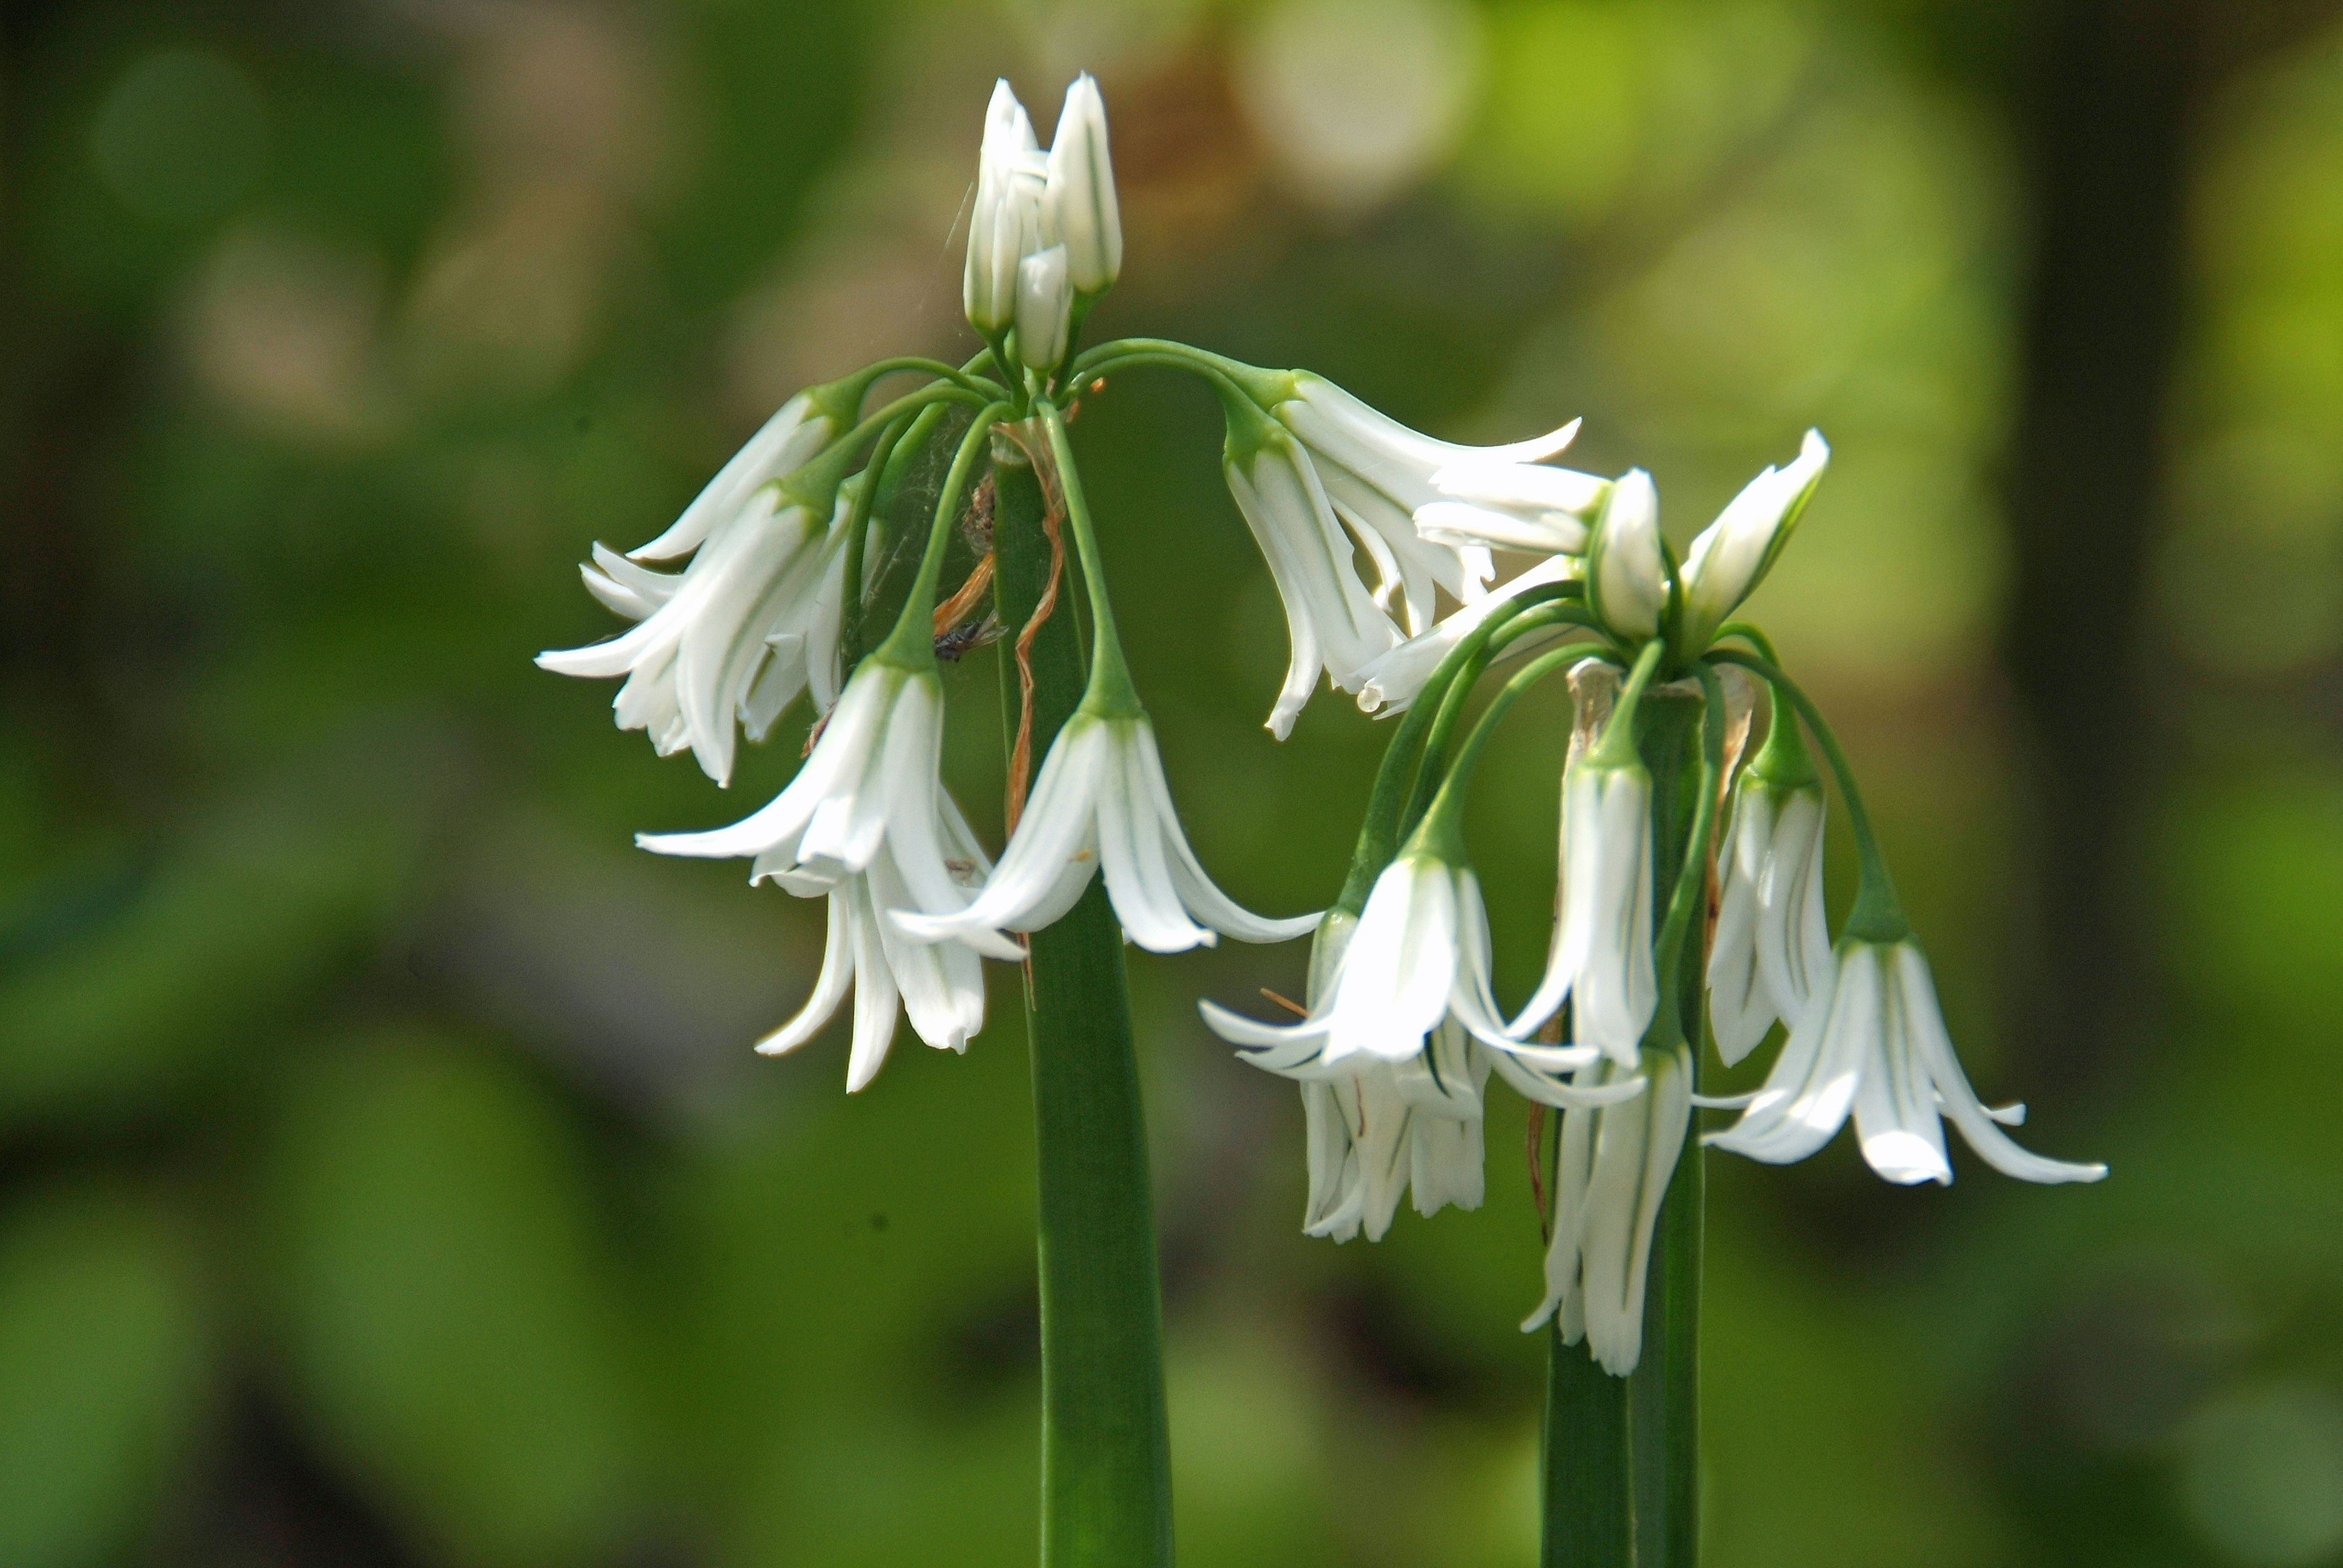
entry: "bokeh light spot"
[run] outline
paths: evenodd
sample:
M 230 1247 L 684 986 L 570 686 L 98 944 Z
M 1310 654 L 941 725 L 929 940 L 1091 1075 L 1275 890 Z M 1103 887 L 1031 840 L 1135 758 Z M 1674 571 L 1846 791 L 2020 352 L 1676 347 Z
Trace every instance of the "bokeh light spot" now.
M 266 141 L 266 113 L 260 94 L 244 71 L 214 55 L 196 49 L 176 49 L 147 56 L 126 69 L 106 95 L 92 130 L 92 153 L 101 179 L 111 193 L 135 214 L 157 222 L 187 222 L 217 216 L 228 210 L 256 186 L 264 165 Z
M 2232 1392 L 2205 1408 L 2190 1425 L 2183 1470 L 2183 1500 L 2191 1519 L 2207 1540 L 2230 1560 L 2252 1568 L 2298 1568 L 2329 1560 L 2343 1545 L 2343 1399 L 2308 1382 L 2291 1382 Z

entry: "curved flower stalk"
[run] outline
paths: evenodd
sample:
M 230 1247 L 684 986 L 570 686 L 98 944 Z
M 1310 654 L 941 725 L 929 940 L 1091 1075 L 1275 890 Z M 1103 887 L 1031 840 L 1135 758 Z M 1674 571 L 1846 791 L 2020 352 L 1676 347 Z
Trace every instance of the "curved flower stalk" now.
M 1546 1295 L 1522 1328 L 1534 1332 L 1559 1312 L 1563 1343 L 1586 1343 L 1593 1357 L 1613 1376 L 1626 1377 L 1641 1362 L 1644 1299 L 1655 1224 L 1690 1124 L 1692 1067 L 1689 1050 L 1681 1046 L 1651 1053 L 1643 1065 L 1648 1090 L 1623 1103 L 1566 1110 L 1560 1136 L 1553 1233 L 1545 1262 Z M 1606 1058 L 1580 1075 L 1602 1082 L 1624 1070 Z
M 1317 914 L 1275 920 L 1254 915 L 1226 897 L 1208 877 L 1184 838 L 1164 778 L 1151 724 L 1143 712 L 1109 713 L 1086 703 L 1054 740 L 999 866 L 972 903 L 956 912 L 899 913 L 896 924 L 919 942 L 958 939 L 997 959 L 1019 961 L 1024 951 L 999 932 L 1036 930 L 1055 921 L 1077 902 L 1094 874 L 1103 873 L 1109 897 L 1130 940 L 1151 951 L 1173 952 L 1214 943 L 1220 934 L 1252 942 L 1282 941 L 1306 933 L 1317 924 Z
M 2020 1148 L 1996 1124 L 2002 1117 L 2022 1118 L 2022 1107 L 1996 1113 L 1983 1106 L 1958 1063 L 1939 1010 L 1928 966 L 1917 945 L 1907 938 L 1895 941 L 1843 940 L 1830 978 L 1794 1031 L 1763 1088 L 1734 1127 L 1706 1136 L 1708 1143 L 1773 1164 L 1801 1161 L 1827 1143 L 1852 1113 L 1864 1158 L 1885 1180 L 1902 1184 L 1952 1181 L 1939 1116 L 1949 1116 L 1979 1157 L 2006 1175 L 2035 1182 L 2097 1181 L 2107 1174 L 2107 1166 L 2051 1161 Z
M 850 988 L 855 998 L 847 1089 L 852 1093 L 865 1087 L 882 1066 L 900 1016 L 907 1013 L 915 1032 L 930 1046 L 961 1052 L 984 1024 L 985 997 L 980 960 L 974 951 L 953 943 L 936 947 L 903 940 L 884 917 L 884 911 L 902 907 L 915 899 L 890 848 L 883 844 L 864 869 L 826 883 L 789 871 L 759 872 L 800 894 L 822 890 L 828 899 L 828 940 L 822 967 L 806 1005 L 789 1021 L 756 1044 L 759 1053 L 786 1054 L 815 1038 L 834 1016 Z M 946 850 L 946 869 L 964 895 L 990 865 L 955 804 L 940 790 L 938 836 Z

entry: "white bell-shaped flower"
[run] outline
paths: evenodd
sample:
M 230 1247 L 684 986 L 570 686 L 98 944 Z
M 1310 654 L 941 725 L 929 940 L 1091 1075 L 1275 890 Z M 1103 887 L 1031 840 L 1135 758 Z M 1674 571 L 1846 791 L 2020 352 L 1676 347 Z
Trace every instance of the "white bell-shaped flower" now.
M 1429 1217 L 1447 1205 L 1477 1210 L 1484 1197 L 1483 1096 L 1494 1055 L 1451 1020 L 1434 1030 L 1423 1053 L 1402 1062 L 1370 1061 L 1321 1077 L 1301 1073 L 1310 1180 L 1303 1232 L 1342 1242 L 1362 1233 L 1373 1242 L 1386 1234 L 1403 1197 L 1412 1195 L 1418 1214 Z
M 666 560 L 687 555 L 700 547 L 712 532 L 734 519 L 752 496 L 766 486 L 796 471 L 823 450 L 841 428 L 841 411 L 830 387 L 816 387 L 792 397 L 724 464 L 669 528 L 649 542 L 627 553 L 634 560 Z
M 557 673 L 590 678 L 627 678 L 613 703 L 619 729 L 648 730 L 661 756 L 689 748 L 710 779 L 728 784 L 736 752 L 736 719 L 758 739 L 808 682 L 807 647 L 824 612 L 823 595 L 840 592 L 838 577 L 830 568 L 849 502 L 842 497 L 826 516 L 769 484 L 750 495 L 731 518 L 711 530 L 684 570 L 675 575 L 651 571 L 597 546 L 594 565 L 583 570 L 587 586 L 602 602 L 639 623 L 618 637 L 579 648 L 546 651 L 536 663 Z
M 1067 251 L 1069 277 L 1074 289 L 1092 297 L 1106 292 L 1118 278 L 1122 262 L 1123 241 L 1102 96 L 1093 77 L 1084 72 L 1069 86 L 1048 155 L 1045 196 L 1046 222 Z
M 1483 448 L 1438 440 L 1391 418 L 1326 378 L 1296 370 L 1267 402 L 1272 415 L 1303 442 L 1332 505 L 1376 565 L 1381 579 L 1378 599 L 1414 634 L 1429 629 L 1436 617 L 1435 588 L 1463 603 L 1478 598 L 1493 570 L 1486 548 L 1473 539 L 1429 539 L 1417 527 L 1417 509 L 1446 499 L 1434 476 L 1477 473 L 1532 463 L 1564 449 L 1576 434 L 1577 421 L 1530 440 Z M 1548 468 L 1558 483 L 1602 486 L 1601 480 Z
M 1206 1000 L 1200 1005 L 1207 1025 L 1263 1069 L 1299 1078 L 1325 1078 L 1382 1063 L 1416 1062 L 1438 1030 L 1452 1023 L 1489 1049 L 1489 1065 L 1526 1098 L 1560 1107 L 1586 1098 L 1564 1079 L 1594 1059 L 1594 1050 L 1526 1044 L 1505 1034 L 1491 990 L 1486 914 L 1474 872 L 1427 849 L 1403 851 L 1380 875 L 1331 971 L 1313 983 L 1310 1016 L 1291 1024 L 1266 1024 Z M 1594 1092 L 1596 1100 L 1623 1098 L 1639 1091 L 1640 1081 L 1614 1084 Z
M 796 891 L 811 891 L 868 869 L 884 848 L 913 907 L 939 914 L 955 913 L 968 903 L 939 833 L 942 693 L 936 672 L 903 668 L 873 653 L 857 668 L 798 774 L 772 802 L 738 823 L 701 832 L 638 835 L 639 846 L 659 853 L 701 858 L 754 857 L 752 879 L 775 878 Z
M 1290 654 L 1287 672 L 1266 727 L 1282 740 L 1314 689 L 1322 669 L 1339 688 L 1354 687 L 1370 663 L 1402 641 L 1401 630 L 1369 593 L 1353 563 L 1353 546 L 1331 505 L 1315 465 L 1292 434 L 1267 419 L 1232 412 L 1223 466 L 1228 486 L 1260 548 L 1281 600 L 1288 626 Z
M 1610 483 L 1597 477 L 1543 464 L 1481 462 L 1453 465 L 1431 475 L 1432 487 L 1443 498 L 1418 506 L 1413 517 L 1420 534 L 1435 541 L 1573 557 L 1585 554 L 1592 523 L 1608 493 Z M 1577 420 L 1557 434 L 1575 436 Z
M 1546 1295 L 1523 1326 L 1532 1332 L 1559 1314 L 1558 1329 L 1565 1344 L 1586 1343 L 1594 1359 L 1613 1375 L 1624 1377 L 1639 1363 L 1649 1262 L 1659 1212 L 1690 1127 L 1692 1066 L 1688 1051 L 1680 1047 L 1654 1053 L 1644 1063 L 1647 1090 L 1625 1102 L 1565 1110 L 1560 1134 L 1552 1237 L 1545 1262 Z M 1605 1058 L 1580 1075 L 1600 1084 L 1624 1070 Z
M 1632 1068 L 1658 1002 L 1653 949 L 1653 859 L 1650 817 L 1651 779 L 1639 762 L 1613 760 L 1598 749 L 1569 765 L 1563 789 L 1561 913 L 1544 980 L 1509 1031 L 1516 1040 L 1532 1034 L 1569 999 L 1574 1044 L 1594 1048 L 1620 1065 Z
M 1765 1083 L 1733 1127 L 1707 1135 L 1708 1143 L 1770 1163 L 1792 1163 L 1823 1148 L 1852 1113 L 1864 1158 L 1879 1175 L 1895 1183 L 1952 1181 L 1939 1116 L 1949 1116 L 1978 1156 L 2007 1175 L 2036 1182 L 2096 1181 L 2106 1175 L 2106 1166 L 2054 1161 L 2019 1148 L 1996 1123 L 2022 1120 L 2023 1107 L 1989 1111 L 1976 1095 L 1959 1064 L 1938 1008 L 1929 967 L 1916 943 L 1844 940 L 1829 979 L 1797 1021 Z
M 913 901 L 912 893 L 884 843 L 864 869 L 828 884 L 828 946 L 812 993 L 799 1013 L 756 1046 L 763 1054 L 784 1054 L 813 1039 L 834 1016 L 850 988 L 855 999 L 847 1088 L 850 1093 L 866 1086 L 883 1064 L 900 1015 L 906 1014 L 918 1036 L 931 1047 L 961 1052 L 984 1024 L 985 995 L 980 959 L 960 944 L 929 945 L 905 940 L 884 918 L 884 911 Z M 965 891 L 980 880 L 990 865 L 950 795 L 939 792 L 940 815 L 937 829 L 952 878 Z M 785 885 L 795 879 L 771 874 Z
M 1823 869 L 1826 800 L 1818 782 L 1785 786 L 1770 782 L 1753 766 L 1737 783 L 1725 845 L 1718 913 L 1706 976 L 1710 1012 L 1720 1058 L 1728 1065 L 1735 1064 L 1760 1042 L 1776 1019 L 1794 1028 L 1816 993 L 1828 986 L 1833 961 L 1825 916 Z M 1777 708 L 1776 723 L 1786 721 Z
M 1829 463 L 1829 448 L 1816 430 L 1807 431 L 1798 457 L 1785 468 L 1769 467 L 1748 484 L 1694 541 L 1684 565 L 1685 645 L 1694 648 L 1704 648 L 1731 612 L 1754 590 L 1778 557 Z
M 1104 717 L 1079 709 L 1054 739 L 999 865 L 967 908 L 945 913 L 925 905 L 896 917 L 900 930 L 918 940 L 961 940 L 993 957 L 1014 961 L 1023 950 L 1000 932 L 1037 930 L 1059 920 L 1080 899 L 1094 874 L 1103 871 L 1110 900 L 1130 940 L 1151 951 L 1171 952 L 1214 943 L 1220 934 L 1252 942 L 1282 941 L 1308 932 L 1318 923 L 1316 914 L 1282 920 L 1261 918 L 1235 904 L 1208 879 L 1180 828 L 1151 724 L 1143 715 Z
M 1361 710 L 1372 713 L 1387 708 L 1394 715 L 1409 708 L 1443 659 L 1461 642 L 1508 602 L 1538 587 L 1574 578 L 1578 564 L 1569 557 L 1551 556 L 1439 620 L 1434 626 L 1373 659 L 1363 669 L 1357 700 Z M 1558 626 L 1544 634 L 1527 633 L 1506 648 L 1505 658 L 1519 658 L 1575 630 Z

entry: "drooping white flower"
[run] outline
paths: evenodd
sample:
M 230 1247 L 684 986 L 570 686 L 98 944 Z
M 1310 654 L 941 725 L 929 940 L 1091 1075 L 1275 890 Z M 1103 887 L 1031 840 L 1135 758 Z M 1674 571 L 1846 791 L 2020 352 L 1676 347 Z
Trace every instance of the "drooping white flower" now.
M 1048 166 L 1025 110 L 1005 79 L 997 81 L 988 109 L 980 152 L 977 190 L 970 211 L 969 245 L 964 279 L 964 307 L 967 319 L 981 334 L 996 337 L 1015 321 L 1020 265 L 1025 256 L 1044 246 L 1043 224 Z
M 1704 648 L 1730 614 L 1755 589 L 1777 558 L 1827 466 L 1830 453 L 1818 431 L 1808 430 L 1799 457 L 1785 468 L 1767 467 L 1728 504 L 1712 525 L 1695 538 L 1684 568 L 1687 647 Z
M 940 914 L 956 913 L 967 904 L 939 833 L 939 764 L 942 718 L 941 683 L 933 669 L 905 669 L 874 653 L 858 666 L 797 776 L 769 804 L 736 824 L 700 832 L 638 835 L 638 845 L 658 853 L 701 858 L 754 857 L 752 879 L 773 877 L 798 892 L 816 890 L 868 869 L 884 848 L 914 908 Z
M 1565 1344 L 1586 1342 L 1594 1358 L 1612 1375 L 1625 1377 L 1640 1362 L 1644 1296 L 1656 1221 L 1691 1122 L 1691 1062 L 1688 1051 L 1679 1046 L 1645 1059 L 1646 1091 L 1625 1102 L 1565 1110 L 1561 1131 L 1552 1238 L 1545 1263 L 1546 1294 L 1522 1328 L 1533 1332 L 1559 1312 L 1558 1329 Z M 1624 1070 L 1606 1058 L 1579 1075 L 1599 1084 Z
M 1606 628 L 1627 642 L 1640 642 L 1657 635 L 1668 598 L 1655 488 L 1648 473 L 1634 468 L 1611 487 L 1589 537 L 1586 572 L 1589 605 Z
M 1735 789 L 1722 872 L 1720 900 L 1706 980 L 1718 1053 L 1726 1065 L 1735 1064 L 1760 1042 L 1776 1019 L 1794 1028 L 1815 994 L 1828 987 L 1833 961 L 1826 923 L 1823 880 L 1825 800 L 1819 784 L 1775 785 L 1754 768 L 1744 772 Z
M 1577 564 L 1568 558 L 1553 555 L 1443 618 L 1428 630 L 1412 638 L 1370 662 L 1363 670 L 1357 702 L 1362 710 L 1372 713 L 1386 708 L 1395 714 L 1409 708 L 1439 665 L 1453 648 L 1506 603 L 1536 587 L 1574 578 Z M 1569 635 L 1573 628 L 1557 627 L 1547 635 L 1528 634 L 1508 647 L 1504 657 L 1516 658 L 1543 647 L 1554 638 Z
M 1288 672 L 1267 727 L 1282 739 L 1323 670 L 1336 689 L 1358 692 L 1377 658 L 1434 626 L 1439 591 L 1465 605 L 1481 599 L 1493 569 L 1485 548 L 1429 540 L 1414 527 L 1414 509 L 1441 499 L 1431 476 L 1443 469 L 1518 462 L 1560 449 L 1576 427 L 1512 446 L 1478 448 L 1435 440 L 1392 420 L 1321 377 L 1297 372 L 1244 372 L 1245 394 L 1224 397 L 1229 417 L 1225 467 L 1231 490 L 1262 550 L 1284 605 L 1292 649 Z M 1371 591 L 1353 559 L 1364 550 L 1378 579 Z
M 1045 372 L 1055 368 L 1066 356 L 1074 292 L 1068 274 L 1067 251 L 1061 246 L 1052 246 L 1026 256 L 1020 264 L 1015 317 L 1018 356 L 1028 367 Z
M 1355 689 L 1372 661 L 1402 641 L 1401 630 L 1370 594 L 1353 564 L 1353 542 L 1338 519 L 1315 465 L 1293 434 L 1248 407 L 1231 400 L 1224 471 L 1231 492 L 1258 544 L 1282 602 L 1289 631 L 1290 664 L 1266 727 L 1282 740 L 1315 687 L 1322 668 L 1339 689 Z
M 1046 222 L 1067 250 L 1069 276 L 1074 288 L 1092 297 L 1105 292 L 1118 279 L 1122 260 L 1122 236 L 1102 97 L 1094 78 L 1083 72 L 1068 88 L 1047 158 L 1045 204 Z
M 1276 920 L 1254 915 L 1234 903 L 1207 878 L 1179 826 L 1151 723 L 1143 715 L 1105 717 L 1079 709 L 1055 738 L 1002 858 L 978 897 L 963 910 L 940 912 L 926 905 L 896 917 L 900 930 L 919 940 L 959 940 L 999 959 L 1020 960 L 1023 950 L 1000 932 L 1037 930 L 1059 920 L 1081 898 L 1093 874 L 1103 871 L 1110 900 L 1129 939 L 1151 951 L 1171 952 L 1214 943 L 1220 934 L 1252 942 L 1282 941 L 1307 932 L 1318 923 L 1316 914 Z
M 1615 1062 L 1632 1069 L 1658 1003 L 1653 950 L 1653 860 L 1650 816 L 1651 779 L 1640 763 L 1605 758 L 1599 749 L 1568 766 L 1563 793 L 1561 912 L 1544 980 L 1509 1031 L 1515 1038 L 1527 1037 L 1570 999 L 1574 1043 L 1594 1048 Z
M 883 914 L 914 900 L 890 847 L 883 843 L 865 869 L 828 883 L 828 943 L 821 970 L 805 1007 L 786 1024 L 758 1043 L 757 1050 L 770 1056 L 788 1052 L 815 1038 L 834 1015 L 850 988 L 856 999 L 847 1086 L 850 1093 L 864 1088 L 882 1065 L 901 1013 L 907 1013 L 914 1030 L 930 1046 L 960 1052 L 983 1026 L 985 998 L 980 960 L 974 951 L 958 944 L 925 945 L 900 937 Z M 990 864 L 950 796 L 940 791 L 938 831 L 955 885 L 966 890 L 980 879 Z M 807 892 L 821 885 L 769 871 L 770 879 Z
M 1484 1195 L 1483 1096 L 1495 1055 L 1451 1020 L 1435 1029 L 1423 1053 L 1401 1062 L 1372 1061 L 1324 1075 L 1298 1073 L 1305 1116 L 1309 1181 L 1304 1234 L 1344 1242 L 1363 1231 L 1369 1241 L 1380 1241 L 1388 1230 L 1402 1197 L 1412 1193 L 1417 1211 L 1427 1218 L 1451 1204 L 1464 1210 L 1478 1209 Z
M 840 408 L 830 387 L 816 387 L 792 397 L 729 458 L 666 531 L 628 554 L 634 560 L 665 560 L 686 555 L 699 548 L 711 533 L 732 521 L 757 491 L 804 466 L 829 445 L 852 410 Z
M 1385 1063 L 1415 1062 L 1439 1030 L 1452 1023 L 1489 1049 L 1488 1064 L 1524 1097 L 1553 1105 L 1576 1103 L 1583 1096 L 1564 1078 L 1594 1060 L 1594 1050 L 1525 1044 L 1505 1034 L 1491 991 L 1486 915 L 1474 872 L 1426 849 L 1404 850 L 1378 878 L 1350 936 L 1323 979 L 1314 979 L 1310 1016 L 1292 1024 L 1262 1023 L 1207 1000 L 1199 1004 L 1207 1025 L 1262 1069 L 1302 1079 L 1329 1079 Z M 1595 1091 L 1597 1098 L 1620 1098 L 1640 1091 L 1638 1080 Z
M 613 703 L 619 729 L 648 730 L 661 756 L 689 748 L 709 778 L 727 784 L 736 752 L 736 717 L 759 739 L 807 683 L 806 647 L 826 589 L 839 591 L 829 568 L 834 537 L 842 535 L 845 498 L 826 516 L 769 484 L 754 491 L 732 516 L 712 529 L 680 574 L 654 573 L 598 547 L 594 565 L 583 569 L 587 586 L 606 606 L 639 618 L 639 625 L 615 638 L 579 648 L 546 651 L 536 662 L 557 673 L 590 678 L 627 677 Z
M 2107 1174 L 2105 1165 L 2066 1163 L 2035 1155 L 2013 1142 L 1996 1122 L 2022 1117 L 2022 1107 L 1996 1113 L 1983 1106 L 1959 1065 L 1942 1019 L 1928 966 L 1916 943 L 1843 940 L 1826 982 L 1797 1021 L 1764 1087 L 1733 1127 L 1707 1135 L 1707 1142 L 1769 1163 L 1789 1163 L 1813 1154 L 1832 1138 L 1852 1112 L 1864 1157 L 1877 1173 L 1893 1182 L 1951 1181 L 1939 1115 L 1949 1116 L 1978 1156 L 2007 1175 L 2036 1182 L 2094 1181 Z
M 1572 1097 L 1564 1077 L 1584 1055 L 1537 1048 L 1496 1050 L 1478 1040 L 1451 1013 L 1433 1028 L 1414 1054 L 1395 1060 L 1359 1052 L 1331 1062 L 1326 1057 L 1324 1020 L 1342 978 L 1361 919 L 1339 909 L 1323 919 L 1312 950 L 1308 990 L 1310 1021 L 1289 1027 L 1264 1025 L 1207 1001 L 1200 1005 L 1207 1024 L 1235 1045 L 1247 1063 L 1297 1081 L 1304 1104 L 1310 1186 L 1304 1233 L 1346 1241 L 1363 1229 L 1371 1241 L 1383 1238 L 1402 1196 L 1412 1190 L 1418 1212 L 1428 1217 L 1446 1204 L 1476 1209 L 1483 1194 L 1483 1123 L 1486 1081 L 1494 1070 L 1528 1096 L 1546 1104 Z
M 1402 425 L 1321 376 L 1296 370 L 1269 404 L 1270 412 L 1304 444 L 1333 507 L 1376 564 L 1382 578 L 1379 600 L 1403 618 L 1408 633 L 1422 633 L 1434 623 L 1436 587 L 1462 603 L 1478 598 L 1493 569 L 1486 549 L 1474 540 L 1429 539 L 1419 529 L 1414 513 L 1448 498 L 1433 477 L 1484 474 L 1550 457 L 1568 445 L 1579 427 L 1576 421 L 1530 440 L 1483 448 L 1439 440 Z M 1559 469 L 1544 469 L 1558 485 L 1602 487 L 1603 481 Z
M 1592 523 L 1609 491 L 1609 483 L 1597 477 L 1543 464 L 1483 462 L 1446 467 L 1431 475 L 1432 487 L 1444 498 L 1417 507 L 1413 517 L 1419 533 L 1434 541 L 1574 557 L 1585 554 Z M 1574 436 L 1579 425 L 1575 420 L 1564 430 Z

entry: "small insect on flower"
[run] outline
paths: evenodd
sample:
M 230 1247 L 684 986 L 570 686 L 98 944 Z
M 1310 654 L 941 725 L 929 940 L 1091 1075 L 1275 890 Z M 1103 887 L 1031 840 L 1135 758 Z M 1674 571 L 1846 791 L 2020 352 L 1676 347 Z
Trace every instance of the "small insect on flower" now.
M 967 654 L 997 641 L 1005 631 L 995 615 L 989 613 L 980 621 L 962 622 L 949 628 L 933 638 L 933 650 L 936 658 L 948 663 L 956 662 Z

